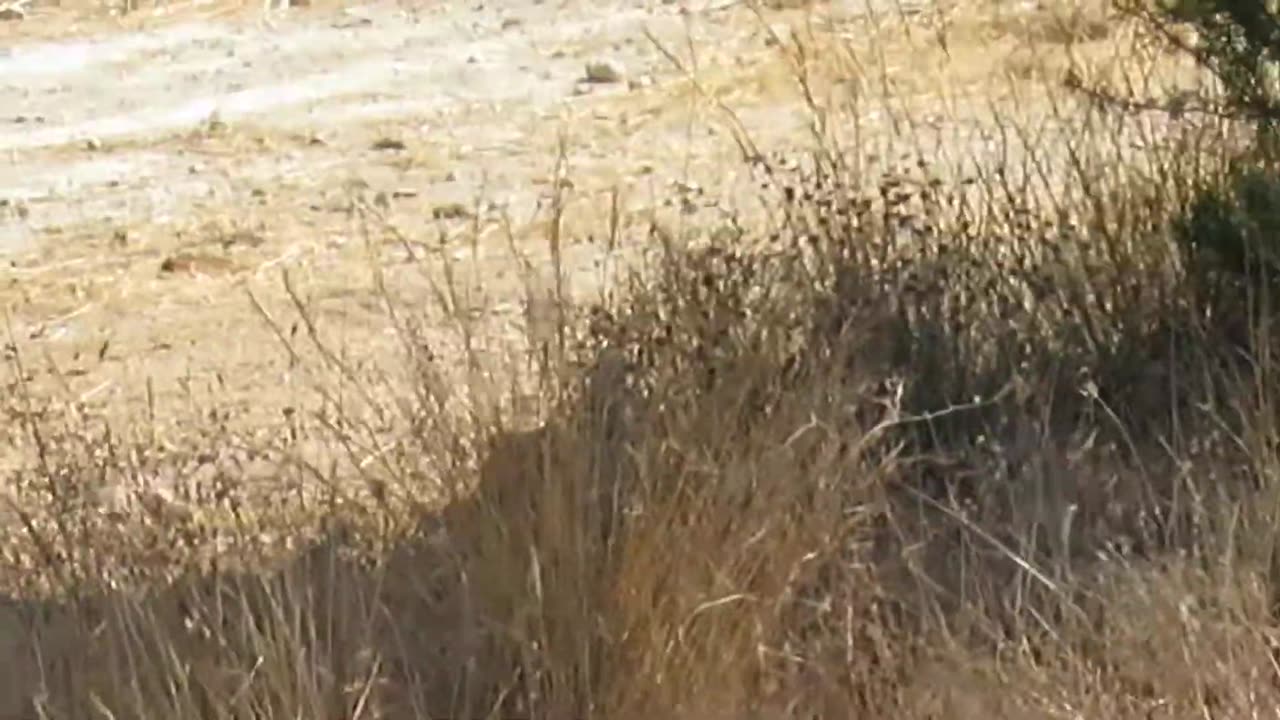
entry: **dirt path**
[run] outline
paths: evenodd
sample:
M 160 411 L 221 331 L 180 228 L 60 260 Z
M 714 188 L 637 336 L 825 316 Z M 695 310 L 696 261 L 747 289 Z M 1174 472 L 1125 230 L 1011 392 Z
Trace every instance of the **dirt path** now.
M 550 128 L 606 95 L 627 91 L 625 82 L 586 87 L 583 63 L 598 58 L 624 63 L 633 84 L 659 72 L 654 52 L 639 43 L 645 26 L 670 39 L 683 25 L 674 6 L 634 2 L 592 7 L 525 2 L 505 4 L 505 9 L 406 9 L 380 5 L 281 22 L 274 30 L 247 23 L 181 24 L 154 31 L 12 48 L 0 62 L 0 99 L 15 112 L 0 125 L 0 150 L 10 160 L 0 173 L 6 199 L 23 207 L 21 222 L 8 222 L 0 232 L 0 252 L 30 251 L 41 233 L 78 224 L 180 218 L 213 201 L 232 207 L 250 205 L 254 191 L 298 182 L 316 189 L 406 154 L 371 149 L 389 128 L 419 171 L 405 177 L 423 196 L 465 196 L 456 169 L 481 169 L 495 155 L 506 167 L 547 153 Z M 209 149 L 202 163 L 196 135 L 221 128 L 242 130 L 250 147 Z M 703 23 L 700 34 L 713 45 L 735 34 L 715 23 Z M 515 193 L 529 180 L 524 168 L 505 167 Z

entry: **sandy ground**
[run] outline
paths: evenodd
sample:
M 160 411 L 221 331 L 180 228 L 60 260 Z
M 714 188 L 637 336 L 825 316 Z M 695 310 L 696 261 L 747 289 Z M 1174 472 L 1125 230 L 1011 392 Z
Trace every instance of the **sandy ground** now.
M 1056 27 L 1042 7 L 924 2 L 891 6 L 851 0 L 754 12 L 746 3 L 661 0 L 509 0 L 499 3 L 401 2 L 342 7 L 326 4 L 263 13 L 262 7 L 176 6 L 114 18 L 72 8 L 33 8 L 25 20 L 2 23 L 6 45 L 0 51 L 0 302 L 7 314 L 8 355 L 21 357 L 28 386 L 97 408 L 141 408 L 144 398 L 159 416 L 215 398 L 238 419 L 268 421 L 296 403 L 300 378 L 249 293 L 284 327 L 292 322 L 280 281 L 283 270 L 337 342 L 373 357 L 396 346 L 373 286 L 377 269 L 405 296 L 426 303 L 443 258 L 461 263 L 456 282 L 493 338 L 524 336 L 531 286 L 511 247 L 529 255 L 534 277 L 548 277 L 547 208 L 557 186 L 568 203 L 562 252 L 572 292 L 591 293 L 606 287 L 609 268 L 649 248 L 633 241 L 614 248 L 602 238 L 617 197 L 622 238 L 643 238 L 655 215 L 707 231 L 734 209 L 750 209 L 753 186 L 720 113 L 648 38 L 652 36 L 696 69 L 696 85 L 732 109 L 765 148 L 799 146 L 809 122 L 773 33 L 808 26 L 873 56 L 879 67 L 861 69 L 909 105 L 935 108 L 933 129 L 968 147 L 991 141 L 979 117 L 1008 90 L 992 93 L 992 77 L 1041 83 L 1035 33 Z M 867 79 L 833 61 L 824 71 L 827 92 Z M 1108 29 L 1086 24 L 1071 29 L 1081 43 L 1105 44 Z M 621 76 L 591 83 L 587 65 L 612 62 Z M 565 182 L 553 176 L 562 139 L 569 164 Z M 867 128 L 887 128 L 884 113 L 868 108 Z M 898 39 L 886 44 L 871 38 L 890 25 Z

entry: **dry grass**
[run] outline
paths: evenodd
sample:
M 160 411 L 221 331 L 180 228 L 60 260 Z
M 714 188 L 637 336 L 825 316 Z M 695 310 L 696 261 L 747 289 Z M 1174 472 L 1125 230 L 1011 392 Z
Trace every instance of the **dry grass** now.
M 30 449 L 30 463 L 8 475 L 13 493 L 3 562 L 14 599 L 1 613 L 0 718 L 855 717 L 1244 717 L 1271 711 L 1280 700 L 1273 652 L 1277 634 L 1276 387 L 1270 297 L 1188 250 L 1172 229 L 1201 190 L 1225 182 L 1228 127 L 1190 122 L 1162 129 L 1063 100 L 1056 119 L 1080 129 L 1061 146 L 1038 148 L 1034 128 L 996 123 L 1019 150 L 999 162 L 936 167 L 908 137 L 880 166 L 820 127 L 811 153 L 752 158 L 766 212 L 729 235 L 686 248 L 656 224 L 601 227 L 599 236 L 660 249 L 600 303 L 574 302 L 558 282 L 568 223 L 558 192 L 545 221 L 549 278 L 526 278 L 531 321 L 522 355 L 490 355 L 462 265 L 424 266 L 416 286 L 371 271 L 380 334 L 396 351 L 380 364 L 330 334 L 323 313 L 289 281 L 281 304 L 255 306 L 304 396 L 281 422 L 247 434 L 212 406 L 194 402 L 180 435 L 144 423 L 119 430 L 76 404 L 45 401 L 27 382 L 29 358 L 11 350 L 4 440 Z M 425 291 L 434 299 L 427 310 L 404 299 Z M 1082 19 L 1070 37 L 1095 35 Z

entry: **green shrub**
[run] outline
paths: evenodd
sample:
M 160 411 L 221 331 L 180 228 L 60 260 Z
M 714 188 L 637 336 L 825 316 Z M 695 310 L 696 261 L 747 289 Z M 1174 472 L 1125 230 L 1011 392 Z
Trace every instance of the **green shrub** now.
M 1229 113 L 1257 124 L 1259 130 L 1271 133 L 1280 119 L 1280 100 L 1275 70 L 1280 62 L 1280 16 L 1274 3 L 1263 0 L 1163 0 L 1153 7 L 1138 8 L 1138 12 L 1157 33 L 1173 42 L 1178 49 L 1189 54 L 1221 84 L 1216 102 Z M 1190 38 L 1178 29 L 1192 30 Z
M 1231 279 L 1250 278 L 1254 283 L 1275 281 L 1280 275 L 1280 235 L 1280 180 L 1271 168 L 1257 161 L 1246 161 L 1237 164 L 1222 178 L 1206 183 L 1183 217 L 1176 220 L 1174 230 L 1177 238 L 1190 252 L 1196 266 Z
M 1215 304 L 1224 297 L 1223 292 L 1235 294 L 1276 280 L 1278 266 L 1275 233 L 1280 224 L 1275 208 L 1280 196 L 1275 166 L 1280 110 L 1280 6 L 1267 0 L 1160 0 L 1152 5 L 1140 0 L 1125 0 L 1123 6 L 1140 19 L 1155 36 L 1165 39 L 1175 51 L 1190 56 L 1210 77 L 1209 91 L 1200 93 L 1199 117 L 1225 122 L 1229 131 L 1244 129 L 1243 148 L 1221 147 L 1228 155 L 1220 171 L 1196 177 L 1197 191 L 1182 217 L 1174 222 L 1173 235 L 1185 250 L 1189 269 L 1205 290 L 1197 302 Z

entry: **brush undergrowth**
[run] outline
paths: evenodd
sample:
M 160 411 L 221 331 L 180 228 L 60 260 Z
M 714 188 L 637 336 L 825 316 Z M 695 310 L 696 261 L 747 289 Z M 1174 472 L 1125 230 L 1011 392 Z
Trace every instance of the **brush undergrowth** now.
M 662 246 L 659 258 L 629 274 L 613 300 L 583 307 L 561 297 L 558 331 L 537 338 L 530 375 L 489 371 L 447 280 L 436 295 L 470 371 L 455 383 L 425 333 L 430 319 L 377 283 L 404 352 L 392 372 L 369 374 L 327 343 L 303 301 L 294 303 L 319 401 L 272 434 L 243 438 L 207 413 L 182 443 L 105 428 L 80 409 L 43 402 L 23 390 L 21 355 L 13 352 L 7 440 L 28 445 L 33 462 L 13 475 L 4 569 L 14 599 L 0 610 L 0 718 L 850 717 L 1241 717 L 1280 707 L 1275 655 L 1280 595 L 1277 394 L 1270 282 L 1200 249 L 1267 226 L 1248 197 L 1238 200 L 1240 162 L 1221 148 L 1225 120 L 1181 124 L 1135 159 L 1114 137 L 1116 124 L 1086 106 L 1064 118 L 1081 130 L 1061 149 L 1026 152 L 1021 164 L 947 173 L 914 152 L 875 172 L 831 143 L 799 156 L 753 156 L 769 218 L 697 248 L 673 245 L 657 224 L 628 241 Z M 508 400 L 531 393 L 541 400 L 542 426 L 515 431 Z M 136 490 L 125 501 L 108 491 L 125 480 Z

